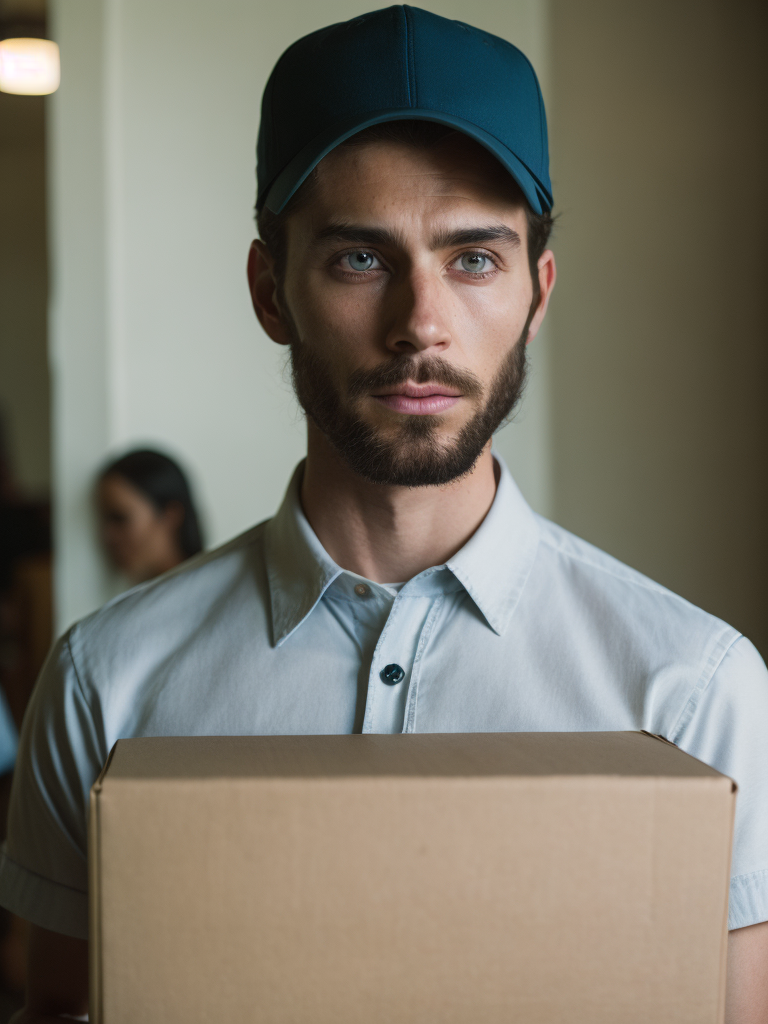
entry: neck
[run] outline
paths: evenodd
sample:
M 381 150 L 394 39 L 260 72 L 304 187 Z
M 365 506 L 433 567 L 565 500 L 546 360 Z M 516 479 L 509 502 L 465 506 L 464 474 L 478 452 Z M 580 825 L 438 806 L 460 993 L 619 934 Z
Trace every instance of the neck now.
M 353 472 L 311 422 L 308 429 L 308 452 L 301 490 L 301 501 L 305 515 L 326 551 L 339 566 L 376 582 L 385 583 L 404 582 L 431 566 L 443 564 L 463 546 L 484 519 L 494 499 L 496 484 L 490 441 L 469 474 L 446 485 L 414 488 L 372 484 Z

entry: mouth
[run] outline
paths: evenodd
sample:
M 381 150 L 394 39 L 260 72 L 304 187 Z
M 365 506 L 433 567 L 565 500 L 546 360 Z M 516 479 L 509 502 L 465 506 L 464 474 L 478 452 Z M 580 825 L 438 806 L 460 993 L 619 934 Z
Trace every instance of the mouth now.
M 456 404 L 463 395 L 456 389 L 436 384 L 416 384 L 407 382 L 388 389 L 385 393 L 371 395 L 375 400 L 395 412 L 413 415 L 431 415 L 444 412 Z

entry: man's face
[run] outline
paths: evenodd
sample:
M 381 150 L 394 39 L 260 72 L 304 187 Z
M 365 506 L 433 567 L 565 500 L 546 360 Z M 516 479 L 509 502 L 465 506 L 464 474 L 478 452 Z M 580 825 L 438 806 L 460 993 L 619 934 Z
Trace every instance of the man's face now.
M 410 486 L 440 485 L 469 472 L 520 395 L 525 371 L 525 346 L 532 328 L 533 285 L 527 255 L 526 216 L 507 173 L 483 148 L 463 136 L 452 136 L 435 148 L 417 149 L 389 141 L 336 149 L 320 163 L 311 199 L 288 217 L 285 278 L 278 298 L 290 342 L 295 388 L 308 417 L 356 472 L 375 483 Z

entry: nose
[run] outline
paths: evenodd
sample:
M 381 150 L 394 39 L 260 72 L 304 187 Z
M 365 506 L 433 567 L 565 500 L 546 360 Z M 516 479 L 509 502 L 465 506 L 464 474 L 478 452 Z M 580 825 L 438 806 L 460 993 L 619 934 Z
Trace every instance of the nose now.
M 446 290 L 440 280 L 426 270 L 414 270 L 408 276 L 404 276 L 394 287 L 390 296 L 390 312 L 394 312 L 392 324 L 387 336 L 386 345 L 389 350 L 402 354 L 409 354 L 429 352 L 444 352 L 451 344 L 450 309 Z

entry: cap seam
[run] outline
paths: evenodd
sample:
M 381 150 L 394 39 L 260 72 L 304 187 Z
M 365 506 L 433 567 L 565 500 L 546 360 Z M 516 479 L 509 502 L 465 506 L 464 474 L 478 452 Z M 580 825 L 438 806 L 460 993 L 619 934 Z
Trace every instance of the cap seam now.
M 410 42 L 407 9 L 404 5 L 400 5 L 400 12 L 402 17 L 403 31 L 403 43 L 405 70 L 405 81 L 407 93 L 407 102 L 409 109 L 412 105 L 410 63 L 410 57 L 409 46 Z
M 418 100 L 415 64 L 414 34 L 412 9 L 406 5 L 403 8 L 405 17 L 406 29 L 406 44 L 409 100 L 409 104 L 412 109 L 418 109 Z

